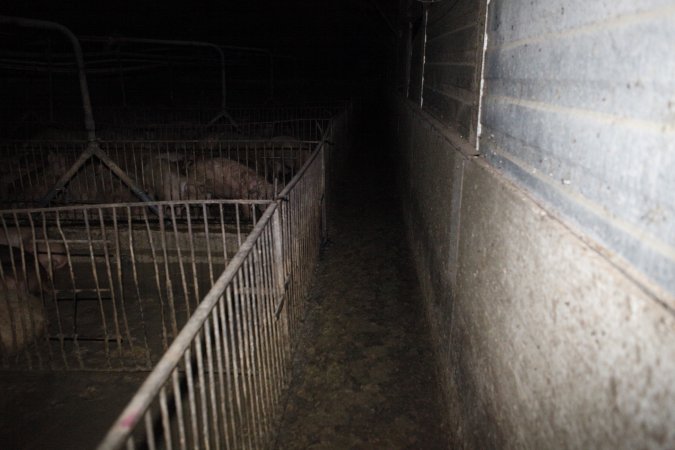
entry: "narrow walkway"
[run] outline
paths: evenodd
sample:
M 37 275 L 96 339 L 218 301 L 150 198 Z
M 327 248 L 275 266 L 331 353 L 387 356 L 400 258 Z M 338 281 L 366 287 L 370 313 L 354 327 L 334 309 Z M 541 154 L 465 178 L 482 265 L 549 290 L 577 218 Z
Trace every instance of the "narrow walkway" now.
M 343 182 L 331 220 L 332 228 L 329 246 L 324 250 L 310 299 L 302 346 L 297 350 L 290 396 L 277 441 L 277 449 L 304 448 L 399 448 L 432 449 L 449 447 L 440 400 L 440 392 L 435 376 L 429 338 L 423 316 L 420 293 L 407 247 L 391 168 L 372 153 L 375 136 L 365 136 L 355 154 L 359 155 L 358 166 Z

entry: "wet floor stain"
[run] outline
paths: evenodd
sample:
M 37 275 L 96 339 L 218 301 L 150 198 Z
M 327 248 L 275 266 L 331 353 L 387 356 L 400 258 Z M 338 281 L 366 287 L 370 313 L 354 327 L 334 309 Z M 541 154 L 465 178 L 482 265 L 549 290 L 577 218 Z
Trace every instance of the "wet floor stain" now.
M 331 220 L 330 244 L 324 249 L 310 297 L 307 315 L 295 357 L 293 380 L 276 443 L 278 449 L 358 448 L 417 449 L 447 448 L 449 444 L 446 424 L 435 374 L 430 340 L 423 316 L 420 293 L 408 251 L 389 169 L 374 161 L 363 171 L 356 170 L 342 182 Z

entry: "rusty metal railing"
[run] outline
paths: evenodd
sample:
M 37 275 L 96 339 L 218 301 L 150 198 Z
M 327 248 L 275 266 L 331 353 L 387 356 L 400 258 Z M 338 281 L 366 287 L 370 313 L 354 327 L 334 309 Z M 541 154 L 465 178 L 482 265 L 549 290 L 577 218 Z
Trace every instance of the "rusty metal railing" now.
M 61 176 L 52 189 L 51 188 L 40 202 L 44 206 L 49 205 L 52 199 L 59 194 L 70 180 L 77 172 L 93 155 L 100 160 L 117 176 L 121 179 L 139 199 L 148 202 L 152 200 L 115 162 L 111 160 L 105 152 L 101 150 L 96 140 L 95 125 L 87 81 L 81 47 L 79 41 L 69 29 L 57 23 L 46 21 L 15 17 L 0 16 L 0 23 L 22 27 L 34 28 L 57 31 L 66 35 L 72 44 L 76 61 L 84 112 L 84 121 L 87 138 L 89 142 L 86 148 L 72 166 Z
M 143 448 L 263 448 L 269 445 L 275 433 L 281 411 L 281 399 L 289 382 L 292 350 L 298 344 L 300 324 L 305 312 L 305 300 L 319 253 L 320 242 L 325 238 L 325 210 L 328 192 L 337 186 L 335 179 L 340 175 L 345 158 L 346 145 L 350 145 L 354 108 L 350 105 L 327 130 L 312 156 L 264 213 L 253 230 L 176 339 L 124 410 L 99 446 L 99 450 Z
M 289 366 L 292 344 L 304 307 L 303 302 L 318 255 L 321 236 L 321 206 L 325 187 L 323 173 L 325 144 L 320 143 L 308 162 L 281 193 L 280 198 L 269 206 L 227 267 L 102 442 L 99 449 L 144 446 L 150 448 L 178 446 L 182 448 L 258 448 L 264 446 L 273 434 L 281 405 L 281 397 L 289 381 Z
M 218 133 L 197 141 L 133 141 L 119 140 L 99 143 L 106 154 L 140 186 L 160 200 L 175 200 L 221 198 L 254 199 L 272 199 L 293 177 L 309 157 L 317 141 L 301 141 L 290 137 L 268 140 L 222 141 Z M 0 208 L 35 207 L 48 190 L 77 158 L 87 144 L 52 141 L 44 142 L 0 142 Z M 99 161 L 90 160 L 80 168 L 61 192 L 52 202 L 54 206 L 71 204 L 135 202 L 134 196 L 127 186 Z M 231 187 L 233 183 L 243 189 L 227 192 L 218 188 Z M 199 191 L 190 191 L 189 187 L 199 187 Z M 209 169 L 217 166 L 220 170 Z
M 0 211 L 0 369 L 123 371 L 149 369 L 161 356 L 218 276 L 225 268 L 270 201 L 259 200 L 156 201 L 159 217 L 148 213 L 145 203 L 129 203 Z

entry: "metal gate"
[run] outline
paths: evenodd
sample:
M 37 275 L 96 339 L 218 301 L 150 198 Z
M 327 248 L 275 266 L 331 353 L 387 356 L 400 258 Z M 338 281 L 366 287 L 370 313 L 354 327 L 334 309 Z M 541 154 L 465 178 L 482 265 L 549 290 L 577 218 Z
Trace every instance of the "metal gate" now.
M 292 343 L 304 308 L 303 303 L 318 255 L 322 231 L 321 225 L 324 182 L 325 145 L 321 143 L 309 162 L 280 195 L 281 199 L 270 205 L 229 264 L 118 420 L 100 448 L 147 446 L 153 448 L 256 448 L 264 446 L 272 434 L 279 411 L 281 397 L 289 381 L 289 366 Z

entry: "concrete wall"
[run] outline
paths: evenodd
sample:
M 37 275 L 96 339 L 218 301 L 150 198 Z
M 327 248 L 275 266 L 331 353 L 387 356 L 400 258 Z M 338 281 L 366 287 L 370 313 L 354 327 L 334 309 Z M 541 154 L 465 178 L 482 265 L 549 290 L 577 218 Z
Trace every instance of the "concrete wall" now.
M 667 276 L 675 266 L 670 258 L 652 259 L 653 254 L 668 255 L 670 242 L 675 236 L 670 207 L 674 199 L 671 166 L 675 158 L 669 136 L 666 96 L 654 90 L 671 85 L 665 78 L 654 81 L 655 59 L 668 69 L 675 57 L 658 44 L 657 36 L 669 37 L 664 28 L 672 8 L 651 2 L 511 2 L 491 0 L 488 24 L 488 44 L 480 156 L 473 155 L 471 138 L 455 120 L 401 98 L 392 105 L 393 145 L 398 153 L 404 218 L 424 296 L 458 448 L 674 448 L 675 442 L 675 304 Z M 477 105 L 481 83 L 473 81 L 465 93 L 469 110 Z M 619 85 L 640 75 L 642 95 L 627 94 Z M 555 181 L 531 183 L 522 174 L 535 168 Z M 620 64 L 634 71 L 612 85 L 612 68 Z M 635 59 L 632 66 L 611 52 L 611 41 Z M 598 53 L 582 53 L 570 36 L 583 41 Z M 481 52 L 474 52 L 473 73 L 480 80 Z M 658 217 L 634 215 L 642 208 L 660 208 Z M 581 221 L 589 204 L 599 222 Z M 644 257 L 624 249 L 662 249 Z M 477 17 L 483 6 L 475 1 L 475 16 L 457 6 L 463 17 Z M 482 49 L 482 35 L 476 34 L 468 48 Z M 550 196 L 545 186 L 552 186 L 564 196 Z M 613 16 L 612 26 L 595 26 Z M 658 164 L 643 157 L 653 151 Z M 576 59 L 577 73 L 566 66 Z M 634 237 L 628 247 L 622 234 Z M 637 20 L 640 29 L 628 30 Z M 615 196 L 602 191 L 608 185 Z M 594 60 L 608 55 L 604 63 Z M 555 61 L 563 62 L 556 72 Z

